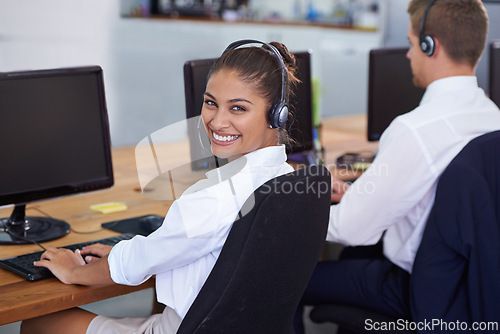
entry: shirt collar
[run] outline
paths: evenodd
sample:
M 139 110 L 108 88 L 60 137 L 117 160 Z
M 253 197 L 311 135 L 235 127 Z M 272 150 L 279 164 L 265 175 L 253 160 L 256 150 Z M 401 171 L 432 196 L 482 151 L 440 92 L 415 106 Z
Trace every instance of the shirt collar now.
M 259 149 L 255 151 L 246 154 L 241 157 L 230 162 L 223 166 L 207 172 L 206 175 L 208 179 L 215 177 L 223 179 L 226 179 L 234 175 L 243 169 L 248 167 L 259 166 L 265 167 L 278 166 L 286 162 L 287 157 L 286 154 L 285 145 L 281 145 L 277 146 L 271 146 Z
M 425 104 L 431 101 L 434 97 L 442 95 L 442 93 L 447 91 L 468 90 L 478 89 L 478 82 L 476 76 L 453 76 L 437 80 L 428 85 L 422 98 L 420 104 L 421 105 Z

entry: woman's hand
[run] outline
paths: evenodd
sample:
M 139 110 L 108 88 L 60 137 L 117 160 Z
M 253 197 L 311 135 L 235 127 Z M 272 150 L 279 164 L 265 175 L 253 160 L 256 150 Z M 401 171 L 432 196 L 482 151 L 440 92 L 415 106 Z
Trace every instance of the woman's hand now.
M 347 190 L 349 188 L 349 184 L 337 177 L 332 175 L 331 178 L 331 186 L 332 190 L 331 197 L 331 203 L 339 203 L 344 194 Z
M 74 251 L 62 248 L 48 248 L 42 255 L 40 260 L 34 262 L 34 265 L 44 267 L 48 269 L 62 282 L 66 284 L 70 284 L 74 283 L 73 276 L 75 269 L 86 265 L 86 264 L 79 250 Z
M 88 246 L 83 247 L 80 253 L 83 256 L 86 263 L 89 263 L 99 258 L 101 258 L 107 256 L 110 252 L 112 248 L 112 246 L 100 244 L 98 242 L 97 244 L 93 244 Z
M 108 259 L 108 255 L 111 250 L 112 246 L 108 246 L 100 244 L 96 244 L 85 247 L 81 250 L 72 251 L 64 248 L 50 248 L 43 253 L 40 260 L 33 262 L 35 266 L 47 267 L 60 281 L 66 284 L 94 285 L 113 284 L 110 273 Z

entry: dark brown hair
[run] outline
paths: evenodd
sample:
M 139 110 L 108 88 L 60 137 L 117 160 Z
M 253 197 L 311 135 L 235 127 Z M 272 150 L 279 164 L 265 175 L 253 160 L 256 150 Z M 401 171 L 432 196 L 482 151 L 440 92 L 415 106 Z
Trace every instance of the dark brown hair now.
M 250 46 L 246 46 L 226 51 L 220 58 L 216 60 L 209 73 L 208 78 L 220 70 L 228 70 L 236 72 L 243 81 L 252 84 L 255 89 L 256 93 L 266 99 L 269 111 L 273 105 L 281 99 L 282 83 L 282 73 L 279 61 L 273 52 L 264 45 L 263 47 Z M 284 44 L 277 42 L 270 42 L 269 44 L 275 47 L 279 52 L 285 65 L 287 72 L 287 83 L 286 100 L 288 101 L 293 87 L 299 82 L 296 76 L 296 60 L 293 54 L 289 52 L 287 48 Z M 290 145 L 293 141 L 288 135 L 288 129 L 293 121 L 293 116 L 290 112 L 287 122 L 283 127 L 279 128 L 279 143 Z
M 424 35 L 430 35 L 437 38 L 452 60 L 458 63 L 467 63 L 474 68 L 477 64 L 485 46 L 488 27 L 488 18 L 486 10 L 481 0 L 437 0 L 430 9 L 427 16 L 424 29 Z M 411 0 L 408 6 L 412 28 L 414 33 L 418 36 L 425 9 L 430 0 Z

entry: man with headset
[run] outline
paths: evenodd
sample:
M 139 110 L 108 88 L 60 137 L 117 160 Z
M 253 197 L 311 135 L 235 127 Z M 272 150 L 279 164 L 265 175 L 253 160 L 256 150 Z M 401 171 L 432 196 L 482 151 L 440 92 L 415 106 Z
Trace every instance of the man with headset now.
M 408 33 L 410 47 L 407 54 L 413 74 L 413 84 L 426 89 L 419 106 L 414 110 L 395 119 L 381 137 L 377 157 L 369 169 L 348 189 L 340 181 L 334 182 L 332 200 L 339 200 L 338 204 L 331 207 L 327 240 L 350 246 L 373 245 L 380 241 L 384 252 L 370 259 L 364 255 L 360 258 L 344 257 L 337 261 L 319 262 L 303 298 L 303 305 L 312 305 L 333 303 L 346 304 L 370 309 L 397 317 L 411 317 L 410 300 L 410 279 L 413 263 L 434 198 L 438 178 L 448 164 L 470 140 L 482 134 L 500 129 L 500 111 L 478 86 L 474 71 L 485 46 L 488 24 L 487 14 L 481 0 L 411 0 L 408 7 L 410 22 Z M 298 323 L 297 332 L 303 331 Z

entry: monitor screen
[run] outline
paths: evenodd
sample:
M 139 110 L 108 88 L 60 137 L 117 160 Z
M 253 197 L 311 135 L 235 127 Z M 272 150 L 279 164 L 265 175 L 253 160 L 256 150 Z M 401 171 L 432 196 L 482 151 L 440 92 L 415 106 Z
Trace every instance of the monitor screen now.
M 9 229 L 10 234 L 14 233 L 17 225 L 26 223 L 24 213 L 25 205 L 30 202 L 111 187 L 113 183 L 109 128 L 105 99 L 102 70 L 99 66 L 17 72 L 0 73 L 0 140 L 4 159 L 0 166 L 0 174 L 2 178 L 0 185 L 0 205 L 16 204 L 12 217 L 0 220 L 0 224 L 4 230 Z M 53 239 L 50 229 L 58 229 L 44 221 L 38 232 L 34 225 L 29 227 L 31 232 L 44 235 L 23 235 L 28 240 L 45 241 Z M 27 218 L 29 223 L 37 224 L 35 219 Z
M 406 58 L 407 48 L 384 48 L 371 50 L 369 56 L 369 76 L 368 99 L 368 122 L 367 135 L 369 141 L 377 141 L 383 132 L 396 117 L 412 110 L 418 106 L 423 94 L 425 90 L 414 86 L 412 80 L 412 75 L 409 60 Z
M 297 153 L 313 149 L 313 129 L 312 106 L 311 62 L 311 56 L 310 52 L 294 52 L 297 61 L 298 73 L 298 78 L 300 82 L 294 89 L 289 102 L 290 109 L 294 116 L 291 126 L 289 129 L 289 133 L 296 143 L 287 150 L 288 154 Z M 186 118 L 196 117 L 200 115 L 209 71 L 216 58 L 211 59 L 193 60 L 185 63 L 184 68 L 184 76 L 186 111 Z M 196 157 L 200 156 L 199 152 L 203 149 L 202 146 L 209 147 L 209 142 L 207 137 L 199 140 L 198 129 L 196 128 L 188 129 L 189 138 L 196 138 L 190 141 L 191 156 Z M 192 166 L 194 169 L 211 168 L 215 166 L 216 162 L 214 158 L 208 158 L 199 160 L 193 159 Z
M 500 40 L 494 41 L 490 44 L 490 60 L 489 83 L 490 91 L 489 95 L 492 101 L 496 103 L 500 108 Z

